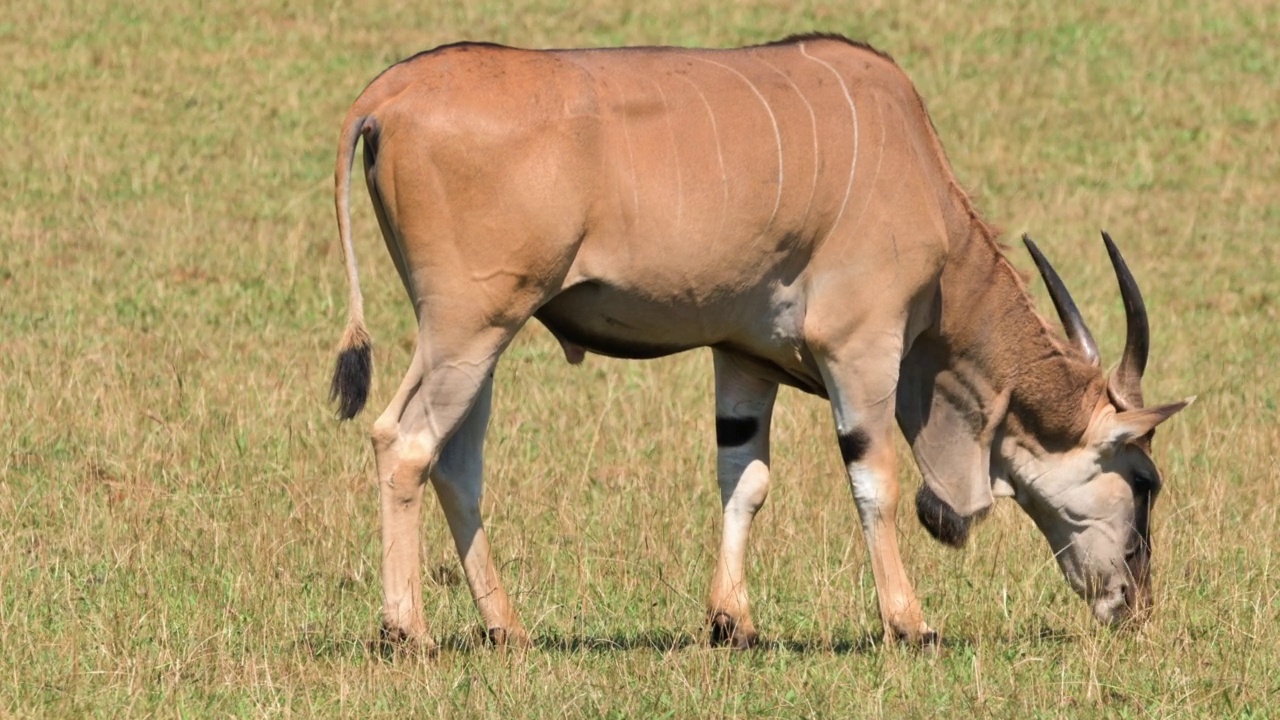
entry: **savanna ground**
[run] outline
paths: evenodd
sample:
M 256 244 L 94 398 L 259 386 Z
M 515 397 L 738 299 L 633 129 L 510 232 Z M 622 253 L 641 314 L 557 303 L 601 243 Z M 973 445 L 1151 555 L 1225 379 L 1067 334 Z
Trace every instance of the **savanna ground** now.
M 1277 429 L 1280 285 L 1280 6 L 1265 0 L 1136 3 L 978 2 L 937 3 L 709 2 L 695 9 L 667 0 L 632 9 L 617 1 L 489 0 L 473 3 L 19 2 L 0 14 L 0 716 L 91 715 L 732 716 L 1266 717 L 1280 712 Z M 437 505 L 429 500 L 424 534 L 427 620 L 445 650 L 435 659 L 375 647 L 379 600 L 376 491 L 366 429 L 399 380 L 412 344 L 412 317 L 361 188 L 355 190 L 356 245 L 376 347 L 375 412 L 340 426 L 324 398 L 346 302 L 331 203 L 332 162 L 339 120 L 363 85 L 389 63 L 432 45 L 468 37 L 534 47 L 651 43 L 732 46 L 814 29 L 861 37 L 892 53 L 918 83 L 960 177 L 1009 239 L 1030 230 L 1062 271 L 1111 362 L 1123 344 L 1123 311 L 1097 231 L 1106 227 L 1121 244 L 1146 291 L 1154 332 L 1148 399 L 1200 398 L 1156 438 L 1167 485 L 1156 511 L 1156 614 L 1140 632 L 1100 630 L 1060 577 L 1045 542 L 1014 504 L 1003 502 L 960 553 L 932 543 L 903 503 L 903 548 L 928 616 L 947 638 L 938 654 L 882 646 L 868 563 L 824 403 L 784 389 L 775 422 L 773 493 L 757 522 L 749 570 L 763 648 L 746 653 L 707 649 L 702 605 L 719 528 L 708 352 L 638 364 L 593 357 L 570 368 L 546 331 L 530 326 L 500 364 L 484 508 L 500 565 L 536 645 L 524 654 L 488 650 Z M 905 496 L 913 495 L 919 475 L 904 461 Z

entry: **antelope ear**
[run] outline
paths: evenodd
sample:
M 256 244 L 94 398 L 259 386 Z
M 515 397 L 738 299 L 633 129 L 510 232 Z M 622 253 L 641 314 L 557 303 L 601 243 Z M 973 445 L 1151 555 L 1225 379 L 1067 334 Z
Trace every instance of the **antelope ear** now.
M 1192 396 L 1178 402 L 1159 406 L 1122 411 L 1113 415 L 1101 429 L 1100 443 L 1104 449 L 1113 450 L 1148 435 L 1157 426 L 1188 406 L 1196 399 Z
M 985 408 L 982 398 L 973 395 L 972 387 L 947 370 L 931 374 L 927 369 L 907 361 L 900 377 L 896 407 L 899 424 L 910 446 L 925 483 L 917 499 L 917 512 L 922 523 L 936 539 L 958 548 L 966 542 L 970 521 L 986 512 L 994 501 L 991 456 L 996 430 L 1004 420 L 1010 396 L 1007 392 L 988 399 Z

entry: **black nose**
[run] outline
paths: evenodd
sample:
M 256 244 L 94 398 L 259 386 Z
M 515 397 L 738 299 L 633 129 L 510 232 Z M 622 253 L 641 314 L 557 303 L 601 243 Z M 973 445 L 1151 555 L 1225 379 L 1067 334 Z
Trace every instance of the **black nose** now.
M 1134 608 L 1136 600 L 1134 586 L 1129 583 L 1125 583 L 1121 588 L 1126 605 L 1130 608 Z

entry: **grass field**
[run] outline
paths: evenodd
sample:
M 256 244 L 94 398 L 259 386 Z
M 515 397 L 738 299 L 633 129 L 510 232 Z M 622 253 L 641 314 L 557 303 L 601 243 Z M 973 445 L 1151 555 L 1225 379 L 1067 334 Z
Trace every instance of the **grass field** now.
M 748 716 L 1266 717 L 1280 715 L 1280 514 L 1280 322 L 1280 5 L 1266 0 L 1134 3 L 950 2 L 922 12 L 918 3 L 674 2 L 520 0 L 461 3 L 18 1 L 0 15 L 0 569 L 0 716 L 302 716 L 677 717 Z M 929 617 L 947 639 L 935 655 L 882 646 L 870 571 L 824 403 L 784 389 L 775 420 L 773 492 L 755 527 L 749 571 L 762 649 L 746 653 L 707 649 L 702 606 L 719 531 L 709 353 L 632 364 L 595 357 L 571 368 L 541 327 L 525 330 L 499 367 L 484 509 L 499 564 L 536 645 L 526 653 L 488 650 L 435 499 L 425 508 L 426 618 L 445 650 L 436 658 L 379 652 L 377 498 L 367 432 L 373 413 L 339 426 L 324 398 L 347 301 L 332 212 L 331 175 L 338 125 L 349 103 L 381 68 L 420 49 L 466 37 L 536 47 L 643 43 L 735 46 L 816 28 L 864 39 L 892 53 L 919 85 L 959 175 L 993 223 L 1037 237 L 1067 280 L 1110 362 L 1123 346 L 1123 310 L 1096 231 L 1110 229 L 1144 285 L 1154 332 L 1148 399 L 1201 398 L 1160 433 L 1155 448 L 1167 480 L 1154 523 L 1156 613 L 1139 633 L 1101 630 L 1061 578 L 1043 539 L 1013 503 L 1002 503 L 961 553 L 931 542 L 905 504 L 900 521 L 905 557 Z M 376 366 L 373 405 L 388 401 L 412 349 L 412 315 L 360 188 L 352 205 Z M 908 497 L 920 480 L 903 462 Z

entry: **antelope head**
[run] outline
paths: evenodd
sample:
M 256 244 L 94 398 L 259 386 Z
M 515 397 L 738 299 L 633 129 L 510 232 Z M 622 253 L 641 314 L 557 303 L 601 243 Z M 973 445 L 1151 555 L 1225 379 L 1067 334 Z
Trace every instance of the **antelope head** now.
M 1150 454 L 1154 428 L 1187 406 L 1195 398 L 1148 408 L 1144 403 L 1141 383 L 1148 358 L 1149 326 L 1144 302 L 1135 280 L 1111 238 L 1104 231 L 1103 238 L 1118 281 L 1126 313 L 1127 333 L 1123 355 L 1116 369 L 1105 380 L 1106 391 L 1093 407 L 1081 407 L 1080 412 L 1088 416 L 1083 434 L 1067 443 L 1049 443 L 1032 432 L 1005 432 L 999 440 L 993 464 L 997 485 L 1013 496 L 1035 522 L 1050 543 L 1063 574 L 1075 592 L 1085 599 L 1100 622 L 1115 625 L 1134 617 L 1143 618 L 1151 602 L 1150 567 L 1151 554 L 1150 515 L 1161 488 L 1161 476 Z M 1099 351 L 1073 300 L 1056 272 L 1028 237 L 1023 239 L 1044 281 L 1072 346 L 1101 374 Z

